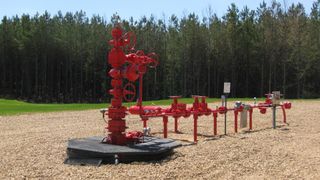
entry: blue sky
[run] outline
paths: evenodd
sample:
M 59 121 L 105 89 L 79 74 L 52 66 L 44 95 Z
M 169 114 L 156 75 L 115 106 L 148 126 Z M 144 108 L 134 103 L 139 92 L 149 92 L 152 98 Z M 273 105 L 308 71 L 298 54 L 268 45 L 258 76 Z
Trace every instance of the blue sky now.
M 63 13 L 68 12 L 75 12 L 80 10 L 84 10 L 90 18 L 93 14 L 98 14 L 108 19 L 116 12 L 120 15 L 122 19 L 127 19 L 132 16 L 134 19 L 138 19 L 144 15 L 149 16 L 152 14 L 158 19 L 162 19 L 164 14 L 166 18 L 173 14 L 177 15 L 179 17 L 193 12 L 201 17 L 206 16 L 208 7 L 211 6 L 214 14 L 215 13 L 220 17 L 226 12 L 229 5 L 234 2 L 240 10 L 246 5 L 251 9 L 256 9 L 263 0 L 0 0 L 0 15 L 1 19 L 5 15 L 10 17 L 17 14 L 20 15 L 24 13 L 34 15 L 37 11 L 41 14 L 46 10 L 51 14 L 56 14 L 60 9 Z M 313 0 L 285 0 L 288 6 L 292 3 L 302 2 L 305 7 L 307 13 L 309 13 Z M 270 5 L 271 0 L 264 0 Z M 284 0 L 277 0 L 282 3 Z

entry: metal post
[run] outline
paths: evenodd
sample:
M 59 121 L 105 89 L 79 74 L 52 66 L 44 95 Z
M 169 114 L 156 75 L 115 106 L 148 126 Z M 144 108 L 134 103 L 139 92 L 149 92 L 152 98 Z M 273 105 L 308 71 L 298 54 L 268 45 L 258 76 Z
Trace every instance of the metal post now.
M 249 130 L 252 130 L 252 115 L 253 111 L 252 107 L 250 107 L 249 112 Z
M 234 130 L 236 134 L 238 131 L 238 112 L 236 109 L 234 112 Z
M 225 96 L 225 104 L 226 112 L 224 114 L 224 127 L 225 125 L 224 129 L 224 133 L 226 136 L 227 132 L 227 93 Z
M 197 141 L 197 123 L 198 115 L 196 112 L 194 115 L 194 143 L 198 142 Z
M 163 116 L 163 132 L 164 138 L 167 138 L 167 130 L 168 116 Z
M 214 135 L 217 135 L 217 112 L 215 112 L 213 113 L 214 121 L 214 128 L 213 126 L 214 130 Z
M 174 117 L 174 132 L 177 133 L 178 131 L 178 117 Z
M 281 105 L 281 106 L 283 113 L 283 121 L 286 125 L 286 114 L 284 105 Z
M 143 123 L 143 128 L 146 128 L 147 126 L 147 119 L 142 119 Z
M 273 111 L 273 128 L 276 129 L 276 105 L 273 105 L 272 109 Z
M 226 115 L 227 111 L 227 101 L 228 95 L 230 92 L 231 86 L 231 82 L 224 82 L 224 85 L 223 92 L 225 95 L 225 110 L 226 108 L 225 115 L 225 136 L 227 133 L 227 122 L 226 117 L 227 119 L 227 113 Z

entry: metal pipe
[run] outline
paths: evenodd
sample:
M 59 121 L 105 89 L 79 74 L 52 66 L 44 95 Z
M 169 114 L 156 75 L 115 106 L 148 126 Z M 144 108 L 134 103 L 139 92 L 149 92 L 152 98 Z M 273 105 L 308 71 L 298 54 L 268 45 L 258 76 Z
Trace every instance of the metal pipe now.
M 196 113 L 194 113 L 194 143 L 197 143 L 197 124 L 198 114 Z
M 252 118 L 253 110 L 250 106 L 249 113 L 249 130 L 252 130 Z
M 234 117 L 235 115 L 234 119 L 235 117 L 234 122 L 234 130 L 236 134 L 238 131 L 238 112 L 236 109 L 234 112 Z
M 213 129 L 214 132 L 214 135 L 217 135 L 217 115 L 218 117 L 217 112 L 213 112 L 214 121 L 213 126 L 214 131 Z
M 224 129 L 224 133 L 226 136 L 227 132 L 227 110 L 226 111 L 224 114 L 224 127 L 225 125 Z M 225 98 L 225 104 L 226 110 L 227 108 L 227 95 Z
M 174 132 L 177 133 L 178 131 L 178 117 L 174 117 Z
M 167 130 L 168 116 L 163 116 L 163 132 L 164 138 L 167 138 Z
M 143 128 L 146 128 L 147 126 L 147 119 L 142 119 L 143 123 Z
M 276 129 L 276 105 L 274 105 L 273 107 L 272 105 L 273 115 L 273 129 Z
M 284 105 L 281 105 L 281 107 L 283 114 L 283 122 L 286 123 L 286 114 Z
M 144 113 L 143 110 L 142 103 L 142 99 L 143 91 L 142 93 L 143 89 L 143 74 L 141 73 L 139 73 L 139 94 L 138 105 L 140 108 L 140 116 Z

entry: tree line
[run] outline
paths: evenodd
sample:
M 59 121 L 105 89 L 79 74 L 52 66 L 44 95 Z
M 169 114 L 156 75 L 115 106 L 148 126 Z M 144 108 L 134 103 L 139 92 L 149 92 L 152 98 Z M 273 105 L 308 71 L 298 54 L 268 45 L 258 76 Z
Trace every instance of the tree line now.
M 167 98 L 170 95 L 181 95 L 185 97 L 189 97 L 194 94 L 205 95 L 212 97 L 221 97 L 224 82 L 231 82 L 231 97 L 261 97 L 265 94 L 274 90 L 279 90 L 284 93 L 286 98 L 315 98 L 320 97 L 320 0 L 314 2 L 310 14 L 306 14 L 304 7 L 300 3 L 287 6 L 275 0 L 269 6 L 263 1 L 255 11 L 245 7 L 240 10 L 235 4 L 231 4 L 224 16 L 218 17 L 213 11 L 211 7 L 206 8 L 207 15 L 202 18 L 193 13 L 184 16 L 180 18 L 174 15 L 167 18 L 158 19 L 153 16 L 143 17 L 138 20 L 130 19 L 121 21 L 123 28 L 127 31 L 134 31 L 137 37 L 136 49 L 140 49 L 146 52 L 156 52 L 159 56 L 160 65 L 155 69 L 150 69 L 144 77 L 144 100 Z M 107 73 L 110 68 L 106 58 L 110 47 L 107 41 L 112 38 L 110 34 L 114 20 L 113 16 L 109 21 L 97 15 L 88 18 L 83 10 L 75 13 L 68 12 L 64 15 L 60 12 L 52 16 L 47 12 L 33 16 L 26 14 L 20 16 L 8 17 L 4 16 L 0 24 L 0 96 L 6 98 L 13 98 L 36 102 L 105 102 L 111 98 L 107 91 L 111 88 L 110 79 Z

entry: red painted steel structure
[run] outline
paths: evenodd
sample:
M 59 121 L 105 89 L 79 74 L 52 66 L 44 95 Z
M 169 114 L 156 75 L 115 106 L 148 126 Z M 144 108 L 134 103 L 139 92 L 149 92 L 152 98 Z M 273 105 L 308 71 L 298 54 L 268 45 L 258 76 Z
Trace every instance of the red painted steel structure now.
M 109 44 L 113 46 L 108 55 L 108 62 L 112 68 L 108 74 L 112 78 L 111 83 L 112 89 L 108 91 L 113 97 L 111 100 L 111 104 L 108 110 L 107 114 L 109 119 L 106 128 L 108 135 L 104 141 L 111 144 L 121 145 L 125 145 L 129 141 L 136 141 L 140 136 L 141 138 L 141 133 L 137 132 L 136 133 L 130 132 L 126 134 L 125 131 L 126 127 L 125 120 L 127 109 L 126 107 L 122 105 L 122 98 L 128 101 L 132 101 L 134 99 L 136 92 L 135 86 L 131 83 L 127 83 L 124 87 L 123 84 L 123 80 L 126 79 L 133 82 L 140 78 L 140 94 L 139 101 L 140 111 L 142 110 L 141 106 L 142 98 L 142 79 L 144 72 L 145 74 L 148 66 L 156 67 L 158 62 L 153 58 L 157 56 L 153 53 L 146 55 L 142 51 L 138 51 L 135 53 L 125 54 L 124 51 L 126 47 L 130 50 L 134 50 L 135 42 L 135 35 L 130 32 L 123 35 L 123 31 L 119 25 L 116 25 L 111 32 L 113 39 L 109 41 Z
M 158 65 L 157 56 L 154 52 L 146 55 L 141 50 L 125 55 L 124 50 L 126 47 L 132 51 L 134 50 L 135 40 L 135 35 L 132 33 L 127 33 L 123 35 L 123 32 L 120 26 L 116 25 L 112 31 L 112 35 L 113 39 L 109 42 L 113 47 L 110 51 L 108 57 L 108 61 L 112 68 L 108 74 L 112 78 L 111 83 L 112 89 L 108 91 L 113 97 L 107 113 L 109 119 L 106 128 L 108 134 L 104 141 L 107 143 L 119 145 L 125 145 L 131 142 L 139 143 L 139 138 L 143 136 L 143 133 L 135 131 L 125 133 L 126 125 L 124 119 L 128 111 L 132 114 L 139 115 L 143 123 L 143 127 L 147 128 L 147 121 L 151 118 L 162 117 L 163 121 L 163 134 L 166 139 L 168 135 L 168 119 L 170 116 L 174 118 L 174 132 L 178 133 L 178 120 L 182 117 L 186 118 L 192 116 L 194 120 L 193 128 L 194 142 L 197 142 L 197 138 L 198 118 L 204 115 L 206 116 L 213 115 L 213 135 L 217 135 L 217 120 L 218 114 L 224 114 L 230 111 L 234 111 L 234 130 L 236 134 L 238 131 L 238 114 L 244 110 L 244 105 L 235 106 L 234 108 L 228 108 L 221 106 L 215 109 L 209 109 L 205 96 L 193 95 L 194 102 L 190 108 L 186 104 L 177 102 L 180 96 L 169 96 L 174 101 L 169 108 L 163 108 L 155 106 L 142 106 L 143 88 L 143 76 L 146 72 L 148 67 L 155 67 Z M 250 105 L 248 110 L 249 114 L 249 130 L 252 130 L 252 113 L 255 108 L 259 109 L 261 114 L 265 114 L 268 107 L 269 108 L 274 107 L 271 97 L 271 94 L 266 94 L 267 96 L 265 102 L 257 105 Z M 132 106 L 128 109 L 122 105 L 122 99 L 129 101 L 133 100 L 136 93 L 136 88 L 131 82 L 123 86 L 123 79 L 133 82 L 139 79 L 139 97 L 136 105 Z M 286 123 L 286 116 L 285 109 L 291 109 L 291 102 L 286 102 L 275 106 L 280 106 L 283 112 L 283 122 Z

